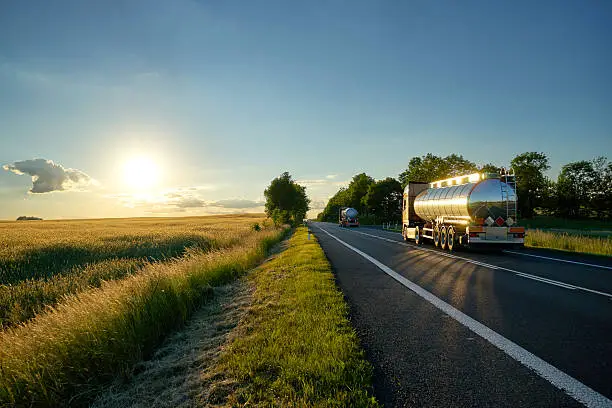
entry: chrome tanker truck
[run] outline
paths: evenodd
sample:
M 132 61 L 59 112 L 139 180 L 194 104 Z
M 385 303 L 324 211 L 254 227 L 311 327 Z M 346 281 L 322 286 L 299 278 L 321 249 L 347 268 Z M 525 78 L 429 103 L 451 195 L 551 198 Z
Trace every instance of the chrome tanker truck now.
M 516 248 L 524 245 L 525 229 L 516 225 L 517 219 L 517 194 L 514 174 L 503 170 L 500 174 L 490 173 L 478 173 L 426 183 L 421 182 L 409 183 L 404 190 L 402 214 L 403 222 L 402 234 L 405 240 L 414 240 L 418 246 L 427 240 L 432 241 L 435 246 L 452 251 L 459 246 L 476 247 Z
M 359 227 L 359 222 L 357 217 L 358 213 L 356 209 L 349 207 L 341 207 L 339 210 L 339 226 L 344 227 Z

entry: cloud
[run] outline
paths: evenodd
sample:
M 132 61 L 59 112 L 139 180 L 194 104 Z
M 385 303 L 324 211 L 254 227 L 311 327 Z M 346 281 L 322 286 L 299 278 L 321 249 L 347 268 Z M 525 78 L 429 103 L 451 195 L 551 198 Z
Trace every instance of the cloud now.
M 344 181 L 332 181 L 338 175 L 329 175 L 324 179 L 313 179 L 297 180 L 296 183 L 302 186 L 312 189 L 318 189 L 328 187 L 343 187 L 347 186 L 350 182 L 350 180 Z
M 29 191 L 34 194 L 47 193 L 56 191 L 77 190 L 81 190 L 85 187 L 97 183 L 92 178 L 85 173 L 79 170 L 70 168 L 65 168 L 61 165 L 42 158 L 20 161 L 2 166 L 4 170 L 12 172 L 18 175 L 29 174 L 32 178 L 33 186 Z
M 305 180 L 297 180 L 296 183 L 302 186 L 307 187 L 312 187 L 316 186 L 327 185 L 329 184 L 329 180 L 321 179 L 307 179 Z
M 179 208 L 183 209 L 190 208 L 195 208 L 202 207 L 206 206 L 206 202 L 198 198 L 194 197 L 180 197 L 180 198 L 172 203 L 174 205 Z
M 264 206 L 265 204 L 264 202 L 248 200 L 240 199 L 225 199 L 227 200 L 222 200 L 211 203 L 210 206 L 238 209 L 247 208 L 252 208 Z
M 124 206 L 131 208 L 139 208 L 146 212 L 164 213 L 183 212 L 188 211 L 202 213 L 230 213 L 264 206 L 265 202 L 242 199 L 226 199 L 217 201 L 205 200 L 195 191 L 190 188 L 181 188 L 159 193 L 119 194 L 107 196 L 110 198 L 118 199 Z
M 310 204 L 310 208 L 311 210 L 316 209 L 324 209 L 326 205 L 327 201 L 321 200 L 312 200 Z

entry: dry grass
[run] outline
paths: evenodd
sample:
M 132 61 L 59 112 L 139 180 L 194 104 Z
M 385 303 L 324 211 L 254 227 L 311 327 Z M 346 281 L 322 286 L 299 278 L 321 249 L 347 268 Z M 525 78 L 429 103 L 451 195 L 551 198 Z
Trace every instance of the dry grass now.
M 170 336 L 156 352 L 152 359 L 138 363 L 135 369 L 136 375 L 127 382 L 118 381 L 98 398 L 90 407 L 94 408 L 161 408 L 168 407 L 189 408 L 197 405 L 198 396 L 205 391 L 199 376 L 215 363 L 230 332 L 236 326 L 250 304 L 252 291 L 243 278 L 227 285 L 214 289 L 214 299 L 198 310 L 183 329 Z
M 252 223 L 264 223 L 263 215 L 242 216 L 205 217 L 158 219 L 128 219 L 68 221 L 18 222 L 0 224 L 0 328 L 5 328 L 26 321 L 61 300 L 63 296 L 77 293 L 92 287 L 99 287 L 103 281 L 118 279 L 136 273 L 147 264 L 167 261 L 194 250 L 204 251 L 229 247 L 239 244 L 242 238 L 252 233 Z
M 226 247 L 236 243 L 253 222 L 262 222 L 264 218 L 260 215 L 172 218 L 144 218 L 97 220 L 16 222 L 0 223 L 0 284 L 11 284 L 28 279 L 47 278 L 60 273 L 70 274 L 74 267 L 111 259 L 145 259 L 149 261 L 162 260 L 182 255 L 187 247 L 195 247 L 203 249 Z
M 87 289 L 66 297 L 54 308 L 22 325 L 0 332 L 0 405 L 45 406 L 85 405 L 109 382 L 118 376 L 130 377 L 135 363 L 149 356 L 164 337 L 186 321 L 192 312 L 210 295 L 212 287 L 224 284 L 261 261 L 270 247 L 279 240 L 283 232 L 268 228 L 258 233 L 252 230 L 253 217 L 241 218 L 241 226 L 232 226 L 228 218 L 210 217 L 200 227 L 215 239 L 236 243 L 227 248 L 205 251 L 201 249 L 187 250 L 181 258 L 169 259 L 165 262 L 148 264 L 139 272 L 117 280 L 103 282 L 100 288 Z M 125 225 L 114 226 L 115 231 L 125 231 Z M 101 235 L 111 235 L 108 231 L 97 235 L 98 242 Z M 171 220 L 181 224 L 187 220 Z M 83 240 L 88 235 L 79 235 Z M 229 232 L 223 232 L 224 225 Z M 40 224 L 30 228 L 40 228 Z M 97 245 L 95 238 L 92 245 Z
M 585 236 L 562 233 L 554 233 L 536 229 L 528 231 L 525 238 L 525 246 L 530 247 L 547 248 L 572 252 L 576 252 L 599 255 L 612 256 L 612 237 L 599 237 Z

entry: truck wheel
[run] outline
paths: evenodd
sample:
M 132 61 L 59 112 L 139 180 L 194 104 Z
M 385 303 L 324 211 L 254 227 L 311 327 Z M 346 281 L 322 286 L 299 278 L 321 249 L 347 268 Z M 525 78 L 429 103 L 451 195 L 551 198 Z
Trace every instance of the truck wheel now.
M 454 228 L 452 226 L 448 228 L 447 237 L 447 243 L 448 249 L 452 252 L 455 248 L 456 242 L 456 236 Z
M 447 228 L 443 226 L 443 227 L 440 228 L 440 248 L 444 250 L 448 249 L 448 241 Z
M 433 240 L 435 248 L 440 246 L 440 230 L 439 226 L 435 226 L 433 229 Z
M 417 226 L 415 230 L 415 244 L 418 245 L 422 245 L 423 241 L 421 227 Z

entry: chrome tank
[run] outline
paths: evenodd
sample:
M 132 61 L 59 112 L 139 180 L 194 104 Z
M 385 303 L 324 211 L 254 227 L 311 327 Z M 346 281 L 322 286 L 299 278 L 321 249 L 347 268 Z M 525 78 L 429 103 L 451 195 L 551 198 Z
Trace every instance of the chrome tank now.
M 347 217 L 348 218 L 355 218 L 358 214 L 357 210 L 349 207 L 350 208 L 343 209 L 342 211 L 343 215 Z
M 499 217 L 506 218 L 506 201 L 502 195 L 502 186 L 508 193 L 508 200 L 514 201 L 516 197 L 512 187 L 498 179 L 486 179 L 480 181 L 458 185 L 436 188 L 430 188 L 417 195 L 414 204 L 415 213 L 424 220 L 434 220 L 439 217 L 462 219 L 469 221 L 478 218 L 485 219 L 490 216 L 494 219 Z

